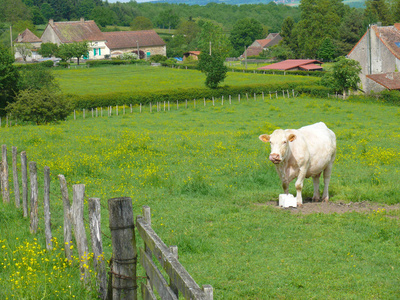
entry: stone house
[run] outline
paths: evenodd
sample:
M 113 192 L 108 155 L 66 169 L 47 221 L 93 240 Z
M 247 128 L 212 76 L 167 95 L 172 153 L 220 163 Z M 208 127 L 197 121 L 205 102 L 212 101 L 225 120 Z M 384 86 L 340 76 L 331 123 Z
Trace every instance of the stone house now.
M 30 49 L 31 53 L 30 55 L 26 57 L 27 62 L 28 61 L 36 60 L 42 57 L 37 53 L 37 52 L 42 42 L 40 38 L 39 38 L 33 33 L 28 29 L 26 29 L 23 33 L 19 34 L 15 41 L 14 40 L 15 43 L 26 44 L 30 44 L 32 48 Z M 15 58 L 18 62 L 23 60 L 23 55 L 17 51 L 19 50 L 15 48 Z
M 267 49 L 278 44 L 282 39 L 282 38 L 279 33 L 271 33 L 264 39 L 256 40 L 245 50 L 247 51 L 242 54 L 242 57 L 245 57 L 247 54 L 247 57 L 251 56 L 255 56 L 259 55 L 262 51 Z
M 154 30 L 136 31 L 101 32 L 99 28 L 93 20 L 85 21 L 82 17 L 79 21 L 55 22 L 52 20 L 49 21 L 40 39 L 40 43 L 52 43 L 59 44 L 87 41 L 89 42 L 90 48 L 87 59 L 101 59 L 125 53 L 133 52 L 137 52 L 138 48 L 140 52 L 144 52 L 147 57 L 158 54 L 166 56 L 166 44 Z
M 110 52 L 111 57 L 120 55 L 120 54 L 132 52 L 143 51 L 147 57 L 155 55 L 161 55 L 166 56 L 166 45 L 162 38 L 153 30 L 145 30 L 141 31 L 126 31 L 108 32 L 104 32 L 103 35 L 106 41 L 106 45 Z
M 361 84 L 360 88 L 366 93 L 375 92 L 379 92 L 385 89 L 400 89 L 400 75 L 397 73 L 400 68 L 400 23 L 397 23 L 392 26 L 371 25 L 360 40 L 347 55 L 348 58 L 359 61 L 362 68 L 360 76 Z

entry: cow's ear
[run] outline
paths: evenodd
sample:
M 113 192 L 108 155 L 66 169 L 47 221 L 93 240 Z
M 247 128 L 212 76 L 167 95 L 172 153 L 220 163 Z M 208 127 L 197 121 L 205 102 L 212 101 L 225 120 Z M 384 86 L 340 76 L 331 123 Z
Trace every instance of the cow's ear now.
M 269 142 L 270 140 L 270 136 L 266 134 L 262 134 L 264 135 L 260 135 L 259 138 L 261 141 L 265 142 Z
M 288 137 L 288 141 L 292 142 L 296 139 L 296 135 L 294 134 L 290 134 Z

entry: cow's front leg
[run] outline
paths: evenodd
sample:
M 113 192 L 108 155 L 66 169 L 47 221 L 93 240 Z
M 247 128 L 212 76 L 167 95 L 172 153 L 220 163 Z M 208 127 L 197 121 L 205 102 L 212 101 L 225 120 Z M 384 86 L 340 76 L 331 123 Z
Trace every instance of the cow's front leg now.
M 298 207 L 303 205 L 302 200 L 302 192 L 303 184 L 305 177 L 306 173 L 304 172 L 300 172 L 296 181 L 295 186 L 297 192 L 296 197 Z

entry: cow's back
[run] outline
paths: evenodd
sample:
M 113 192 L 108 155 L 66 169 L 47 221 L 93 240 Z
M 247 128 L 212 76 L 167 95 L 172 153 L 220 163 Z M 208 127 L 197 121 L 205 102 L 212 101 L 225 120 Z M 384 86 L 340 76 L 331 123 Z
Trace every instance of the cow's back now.
M 307 177 L 318 174 L 325 169 L 328 164 L 332 162 L 335 158 L 336 150 L 336 137 L 333 131 L 328 128 L 322 121 L 318 123 L 314 124 L 303 127 L 299 129 L 303 137 L 306 142 L 307 146 L 310 156 L 310 168 L 308 173 L 307 171 Z

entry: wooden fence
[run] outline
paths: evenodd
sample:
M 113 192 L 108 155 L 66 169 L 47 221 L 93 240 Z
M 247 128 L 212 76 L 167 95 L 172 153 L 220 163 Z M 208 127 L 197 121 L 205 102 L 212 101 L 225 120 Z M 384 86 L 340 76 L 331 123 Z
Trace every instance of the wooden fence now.
M 146 272 L 146 283 L 141 284 L 142 299 L 156 299 L 155 290 L 161 299 L 179 299 L 179 295 L 186 299 L 196 299 L 213 300 L 213 289 L 208 284 L 200 288 L 178 260 L 177 247 L 173 246 L 168 248 L 151 227 L 150 208 L 143 206 L 143 216 L 138 216 L 135 224 L 133 214 L 132 199 L 128 197 L 108 199 L 109 221 L 112 246 L 112 255 L 108 268 L 105 263 L 102 241 L 101 218 L 101 198 L 88 198 L 90 245 L 93 256 L 89 252 L 89 244 L 85 229 L 84 205 L 85 195 L 85 184 L 72 184 L 72 205 L 70 201 L 67 182 L 63 175 L 58 175 L 64 212 L 64 245 L 65 257 L 72 262 L 73 256 L 73 235 L 79 257 L 79 264 L 81 279 L 85 285 L 89 285 L 89 266 L 94 269 L 96 276 L 97 291 L 100 299 L 137 299 L 138 281 L 136 271 L 138 253 L 136 243 L 135 226 L 146 247 L 140 250 L 140 263 Z M 22 211 L 25 218 L 29 216 L 30 220 L 30 230 L 31 234 L 37 234 L 39 221 L 39 191 L 37 166 L 35 162 L 27 162 L 26 152 L 21 151 Z M 47 249 L 52 251 L 51 211 L 50 184 L 51 180 L 49 167 L 45 166 L 43 174 L 43 197 L 44 231 Z M 0 165 L 0 185 L 2 198 L 5 205 L 10 205 L 9 174 L 6 145 L 2 145 L 2 159 Z M 12 178 L 16 207 L 21 208 L 21 194 L 17 162 L 17 148 L 12 146 Z M 169 283 L 157 268 L 153 261 L 155 256 L 168 276 Z M 59 196 L 53 193 L 52 198 Z M 28 167 L 29 171 L 29 186 L 28 183 Z
M 232 96 L 228 95 L 227 99 L 222 96 L 219 98 L 213 97 L 210 99 L 205 98 L 201 99 L 186 100 L 182 102 L 177 101 L 173 103 L 169 101 L 158 102 L 154 103 L 150 102 L 147 109 L 142 103 L 135 107 L 132 104 L 119 106 L 110 106 L 103 108 L 104 107 L 88 109 L 82 109 L 81 114 L 83 119 L 90 117 L 94 118 L 106 116 L 109 117 L 113 116 L 125 115 L 127 112 L 140 114 L 147 110 L 151 113 L 156 112 L 169 111 L 175 107 L 177 111 L 184 106 L 186 110 L 189 106 L 195 108 L 201 106 L 205 107 L 208 103 L 212 103 L 212 107 L 220 104 L 222 106 L 228 102 L 230 106 L 233 103 Z M 247 101 L 251 100 L 251 96 L 255 102 L 259 96 L 263 101 L 266 99 L 275 99 L 281 96 L 284 98 L 293 98 L 298 96 L 298 93 L 293 90 L 295 89 L 290 90 L 277 91 L 268 91 L 268 93 L 264 93 L 258 94 L 254 93 L 250 96 L 247 92 L 243 97 L 240 93 L 237 96 L 237 100 L 239 104 L 243 98 Z M 78 112 L 80 115 L 80 111 L 74 110 L 74 120 L 78 119 Z

